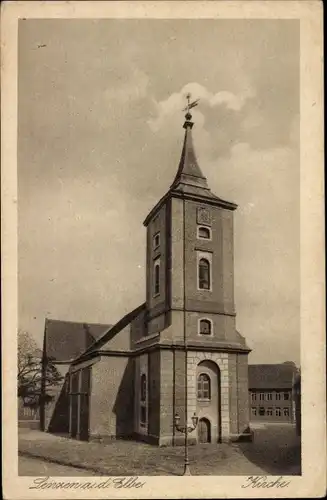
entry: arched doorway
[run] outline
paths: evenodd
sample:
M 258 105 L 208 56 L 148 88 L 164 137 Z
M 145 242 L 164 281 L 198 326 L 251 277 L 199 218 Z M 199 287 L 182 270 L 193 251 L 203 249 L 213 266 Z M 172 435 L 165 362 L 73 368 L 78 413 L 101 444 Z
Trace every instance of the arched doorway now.
M 210 422 L 209 420 L 205 418 L 201 418 L 199 421 L 198 428 L 198 434 L 199 442 L 202 443 L 210 443 L 211 441 L 211 429 Z
M 217 364 L 211 360 L 203 360 L 197 365 L 196 374 L 196 395 L 197 401 L 196 408 L 196 412 L 199 419 L 199 425 L 197 434 L 199 444 L 200 442 L 213 443 L 220 442 L 221 434 L 221 396 L 220 392 L 221 388 L 220 383 L 220 370 Z

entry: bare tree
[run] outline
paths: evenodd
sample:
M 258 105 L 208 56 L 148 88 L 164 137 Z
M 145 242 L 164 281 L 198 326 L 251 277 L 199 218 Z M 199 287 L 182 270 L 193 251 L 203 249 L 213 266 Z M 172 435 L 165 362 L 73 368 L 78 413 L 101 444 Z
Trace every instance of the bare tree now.
M 28 332 L 24 331 L 19 331 L 18 336 L 18 363 L 17 386 L 17 391 L 18 397 L 22 399 L 24 405 L 33 408 L 38 408 L 43 403 L 51 402 L 53 396 L 48 393 L 48 389 L 60 384 L 63 378 L 53 363 L 53 360 L 44 358 L 41 351 L 37 346 L 34 340 Z

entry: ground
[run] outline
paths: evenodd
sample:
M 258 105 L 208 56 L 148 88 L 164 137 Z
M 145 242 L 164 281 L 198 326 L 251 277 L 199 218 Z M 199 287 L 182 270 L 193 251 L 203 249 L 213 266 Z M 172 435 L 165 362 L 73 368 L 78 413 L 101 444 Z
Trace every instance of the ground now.
M 19 434 L 19 450 L 20 458 L 19 475 L 58 475 L 62 476 L 83 475 L 121 475 L 125 476 L 138 475 L 179 475 L 183 473 L 184 453 L 183 447 L 165 447 L 159 448 L 143 443 L 119 440 L 106 445 L 99 443 L 88 443 L 44 433 L 22 429 Z M 257 425 L 253 430 L 254 438 L 252 443 L 198 445 L 189 447 L 190 468 L 193 475 L 293 475 L 300 474 L 300 463 L 301 459 L 300 440 L 296 435 L 294 425 L 282 424 Z
M 45 462 L 44 460 L 28 457 L 20 456 L 18 462 L 18 470 L 20 476 L 72 476 L 70 477 L 79 476 L 91 476 L 96 474 L 84 469 L 79 469 L 67 466 L 51 463 Z

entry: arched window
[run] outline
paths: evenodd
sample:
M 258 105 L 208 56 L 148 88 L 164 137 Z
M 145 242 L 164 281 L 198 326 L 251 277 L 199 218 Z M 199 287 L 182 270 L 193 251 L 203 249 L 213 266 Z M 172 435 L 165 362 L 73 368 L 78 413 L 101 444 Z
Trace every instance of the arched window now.
M 199 261 L 199 289 L 204 289 L 209 290 L 210 288 L 210 264 L 208 260 L 202 257 Z
M 211 388 L 210 379 L 209 375 L 203 373 L 198 376 L 197 387 L 197 396 L 198 400 L 210 400 L 211 398 Z
M 140 387 L 141 397 L 141 402 L 146 402 L 146 392 L 147 394 L 146 385 L 146 376 L 147 375 L 143 374 L 141 376 L 141 384 L 140 382 L 141 388 Z
M 203 226 L 199 226 L 198 229 L 198 238 L 201 239 L 211 239 L 211 229 L 208 227 Z
M 154 235 L 153 240 L 153 248 L 156 249 L 160 246 L 160 233 L 158 233 Z
M 160 260 L 156 260 L 154 264 L 154 295 L 158 295 L 160 292 Z
M 211 335 L 212 331 L 212 328 L 211 321 L 207 319 L 201 319 L 200 322 L 200 326 L 199 333 L 202 335 Z

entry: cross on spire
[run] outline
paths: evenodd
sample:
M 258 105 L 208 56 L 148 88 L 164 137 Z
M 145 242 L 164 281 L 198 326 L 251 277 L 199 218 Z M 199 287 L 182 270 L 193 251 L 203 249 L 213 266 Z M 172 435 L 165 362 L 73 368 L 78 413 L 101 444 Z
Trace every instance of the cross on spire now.
M 185 117 L 188 121 L 191 120 L 192 116 L 189 110 L 198 105 L 199 99 L 197 99 L 192 102 L 190 102 L 191 98 L 191 94 L 189 93 L 188 92 L 186 96 L 187 102 L 187 106 L 182 110 L 185 111 L 186 111 L 186 113 Z

